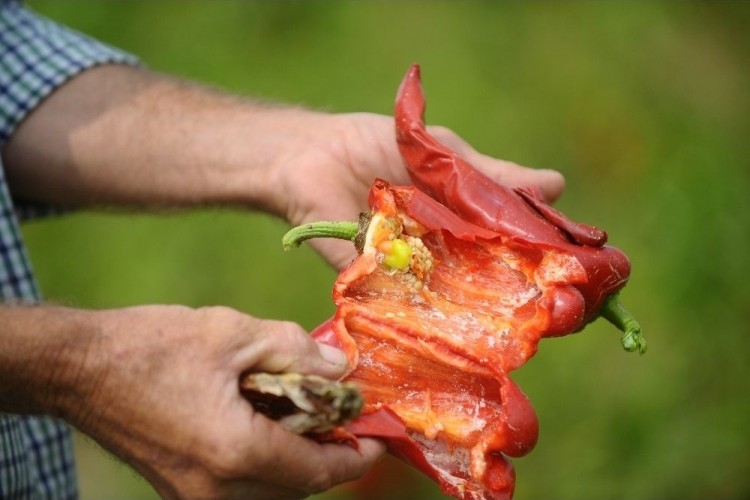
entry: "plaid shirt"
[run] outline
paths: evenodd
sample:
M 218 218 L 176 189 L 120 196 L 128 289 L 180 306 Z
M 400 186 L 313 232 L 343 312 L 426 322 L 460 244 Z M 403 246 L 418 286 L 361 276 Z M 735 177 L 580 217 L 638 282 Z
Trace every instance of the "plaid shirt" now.
M 4 146 L 15 129 L 31 110 L 60 85 L 81 71 L 101 63 L 136 63 L 135 58 L 82 35 L 61 27 L 21 6 L 19 0 L 0 0 L 0 149 Z M 28 417 L 0 413 L 0 499 L 67 499 L 78 497 L 71 430 L 64 422 L 48 417 Z M 15 202 L 7 185 L 0 158 L 0 298 L 3 302 L 24 301 L 38 302 L 41 298 L 34 280 L 19 228 L 19 218 L 37 215 L 46 211 L 43 207 Z

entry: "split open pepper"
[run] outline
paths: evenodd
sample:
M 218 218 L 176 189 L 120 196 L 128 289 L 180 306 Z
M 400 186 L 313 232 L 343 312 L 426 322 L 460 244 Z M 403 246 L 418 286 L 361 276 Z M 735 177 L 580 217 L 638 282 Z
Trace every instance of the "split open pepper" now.
M 359 223 L 340 226 L 346 238 L 356 240 L 359 256 L 339 274 L 333 289 L 336 315 L 313 333 L 317 340 L 338 346 L 347 354 L 350 368 L 344 379 L 360 388 L 365 403 L 362 415 L 346 428 L 355 435 L 385 438 L 390 452 L 432 477 L 446 493 L 465 500 L 511 499 L 516 476 L 509 458 L 525 455 L 536 445 L 539 423 L 530 402 L 508 375 L 535 354 L 540 339 L 576 332 L 601 313 L 624 330 L 623 344 L 627 350 L 646 351 L 639 327 L 617 301 L 617 293 L 627 283 L 631 264 L 622 252 L 605 244 L 608 236 L 601 229 L 572 221 L 540 199 L 533 188 L 514 189 L 495 183 L 429 134 L 422 119 L 425 105 L 418 66 L 411 67 L 399 89 L 395 110 L 397 142 L 414 186 L 395 186 L 382 179 L 375 180 L 369 194 L 370 213 Z M 290 246 L 316 234 L 314 223 L 289 232 L 284 241 Z

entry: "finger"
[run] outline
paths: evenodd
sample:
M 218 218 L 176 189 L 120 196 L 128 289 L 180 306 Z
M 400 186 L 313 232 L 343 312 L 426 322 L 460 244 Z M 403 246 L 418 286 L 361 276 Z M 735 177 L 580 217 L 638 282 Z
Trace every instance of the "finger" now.
M 246 369 L 257 372 L 315 374 L 331 379 L 337 379 L 343 376 L 348 364 L 346 356 L 342 351 L 332 346 L 321 344 L 313 340 L 305 330 L 295 323 L 279 321 L 259 320 L 256 326 L 260 332 L 248 346 L 242 356 L 241 361 Z
M 322 445 L 324 449 L 325 463 L 331 463 L 328 476 L 332 484 L 335 485 L 355 480 L 363 476 L 383 458 L 386 452 L 386 446 L 384 442 L 369 438 L 361 438 L 359 442 L 359 447 L 355 450 L 348 445 L 334 444 L 326 444 Z M 318 488 L 322 486 L 331 487 L 323 485 L 313 485 Z M 319 489 L 315 491 L 323 491 Z
M 323 491 L 343 482 L 351 481 L 361 476 L 380 460 L 385 452 L 385 446 L 382 442 L 372 439 L 360 439 L 358 451 L 346 444 L 321 444 L 306 438 L 290 433 L 264 417 L 256 415 L 253 421 L 256 439 L 254 448 L 259 452 L 252 456 L 255 472 L 269 482 L 287 487 L 312 493 Z
M 539 188 L 545 201 L 550 203 L 555 201 L 563 192 L 565 185 L 564 177 L 559 172 L 548 169 L 535 169 L 524 167 L 512 162 L 497 159 L 480 153 L 449 129 L 439 126 L 431 126 L 427 128 L 438 141 L 452 149 L 460 156 L 482 172 L 497 182 L 510 187 L 522 187 L 535 186 Z
M 511 187 L 522 187 L 535 186 L 539 188 L 545 201 L 551 203 L 559 198 L 565 187 L 565 179 L 561 173 L 550 169 L 534 169 L 522 166 L 512 162 L 500 160 L 476 152 L 477 159 L 472 163 L 480 170 L 498 183 Z
M 349 264 L 356 258 L 357 254 L 355 247 L 351 242 L 331 239 L 314 239 L 309 242 L 317 252 L 318 251 L 336 270 L 341 270 Z
M 275 500 L 298 500 L 309 496 L 309 492 L 294 489 L 279 485 L 273 484 L 263 481 L 249 480 L 251 481 L 237 481 L 226 487 L 222 494 L 221 498 L 228 500 L 233 499 L 241 500 L 252 499 Z

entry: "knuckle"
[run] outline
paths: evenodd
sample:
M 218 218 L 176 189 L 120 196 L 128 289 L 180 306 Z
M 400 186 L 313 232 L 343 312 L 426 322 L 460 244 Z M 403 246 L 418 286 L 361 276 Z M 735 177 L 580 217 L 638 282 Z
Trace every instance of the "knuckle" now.
M 232 321 L 236 321 L 241 314 L 231 308 L 224 306 L 205 306 L 197 310 L 210 320 L 218 322 Z
M 289 355 L 296 358 L 301 353 L 309 351 L 311 340 L 299 325 L 293 322 L 287 321 L 277 322 L 277 331 L 274 336 L 277 344 L 285 352 Z
M 212 306 L 201 308 L 199 311 L 203 316 L 208 325 L 213 331 L 220 332 L 242 332 L 254 330 L 251 317 L 241 313 L 229 307 L 223 306 Z
M 316 344 L 301 327 L 294 322 L 254 319 L 256 323 L 246 324 L 244 331 L 248 334 L 244 338 L 247 348 L 246 352 L 250 356 L 246 359 L 245 368 L 251 367 L 253 371 L 264 371 L 276 373 L 305 370 L 317 352 Z

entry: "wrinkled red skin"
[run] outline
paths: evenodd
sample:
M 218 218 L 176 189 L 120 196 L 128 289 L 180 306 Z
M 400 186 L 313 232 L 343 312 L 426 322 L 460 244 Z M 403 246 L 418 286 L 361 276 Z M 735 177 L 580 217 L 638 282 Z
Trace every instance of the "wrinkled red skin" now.
M 570 253 L 577 258 L 587 272 L 588 280 L 574 286 L 581 293 L 580 298 L 572 290 L 560 290 L 561 296 L 552 300 L 551 305 L 555 319 L 556 330 L 547 335 L 563 335 L 579 329 L 596 314 L 605 298 L 624 286 L 630 274 L 630 264 L 625 254 L 615 248 L 604 246 L 607 236 L 603 230 L 584 224 L 574 222 L 536 197 L 531 190 L 512 189 L 494 182 L 433 137 L 425 130 L 424 115 L 425 101 L 420 79 L 419 65 L 412 65 L 399 88 L 395 109 L 397 140 L 400 151 L 415 186 L 446 206 L 467 221 L 533 246 L 550 246 Z
M 512 498 L 516 474 L 507 456 L 517 457 L 528 453 L 535 445 L 538 433 L 538 420 L 528 400 L 508 375 L 535 354 L 540 338 L 565 335 L 579 330 L 596 315 L 604 299 L 624 286 L 631 272 L 627 257 L 617 249 L 605 245 L 607 234 L 600 229 L 572 221 L 542 201 L 533 188 L 513 189 L 495 183 L 427 133 L 423 121 L 425 103 L 419 79 L 419 68 L 415 65 L 409 70 L 398 92 L 395 114 L 398 145 L 415 186 L 394 186 L 377 179 L 371 189 L 369 203 L 373 211 L 400 211 L 419 223 L 430 234 L 441 234 L 449 248 L 466 241 L 480 256 L 482 249 L 500 245 L 522 256 L 525 266 L 540 270 L 549 254 L 562 255 L 576 263 L 578 269 L 546 280 L 535 303 L 536 312 L 532 321 L 518 323 L 520 329 L 510 332 L 511 344 L 493 351 L 481 346 L 443 342 L 440 337 L 419 341 L 431 345 L 430 355 L 437 351 L 467 370 L 489 370 L 493 379 L 481 389 L 495 391 L 502 408 L 501 415 L 488 422 L 487 433 L 478 441 L 486 466 L 478 478 L 471 473 L 459 487 L 443 474 L 452 465 L 438 464 L 428 457 L 429 451 L 410 434 L 405 423 L 389 406 L 388 401 L 369 401 L 366 390 L 364 414 L 346 428 L 353 436 L 382 438 L 387 442 L 390 453 L 415 467 L 437 482 L 445 493 L 464 500 L 503 500 Z M 352 377 L 356 381 L 360 349 L 350 332 L 352 316 L 371 314 L 365 309 L 354 309 L 347 303 L 357 299 L 346 295 L 348 290 L 374 271 L 372 262 L 359 258 L 339 275 L 334 290 L 334 301 L 338 306 L 336 316 L 312 332 L 316 340 L 341 348 L 349 357 Z M 388 320 L 374 314 L 365 320 L 388 327 Z M 450 470 L 454 477 L 464 477 L 460 471 Z M 409 331 L 407 336 L 421 335 L 420 331 Z

